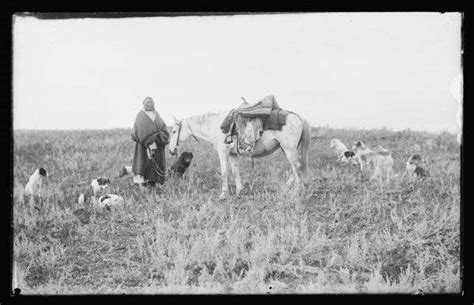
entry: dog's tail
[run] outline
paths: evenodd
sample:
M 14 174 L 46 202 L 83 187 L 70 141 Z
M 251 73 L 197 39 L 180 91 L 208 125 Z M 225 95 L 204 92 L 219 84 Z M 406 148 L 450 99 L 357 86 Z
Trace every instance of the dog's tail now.
M 304 175 L 306 175 L 308 170 L 309 162 L 309 152 L 311 140 L 311 126 L 306 120 L 302 119 L 303 123 L 303 128 L 300 139 L 298 145 L 299 156 L 301 164 L 301 170 Z

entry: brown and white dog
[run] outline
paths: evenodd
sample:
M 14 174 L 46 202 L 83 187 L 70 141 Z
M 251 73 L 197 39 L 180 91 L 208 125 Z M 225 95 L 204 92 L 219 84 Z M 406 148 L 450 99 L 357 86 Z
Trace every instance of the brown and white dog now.
M 359 141 L 353 145 L 352 149 L 355 154 L 355 159 L 360 165 L 361 170 L 374 168 L 373 174 L 370 179 L 372 180 L 378 178 L 380 182 L 382 180 L 384 175 L 386 178 L 387 182 L 390 182 L 390 177 L 392 174 L 394 161 L 391 155 L 391 152 L 379 146 L 376 150 L 372 150 L 366 146 L 363 142 Z
M 103 191 L 107 190 L 109 188 L 110 184 L 111 183 L 109 178 L 103 177 L 99 177 L 97 178 L 92 180 L 91 184 L 90 184 L 92 188 L 94 196 L 96 196 Z
M 428 172 L 421 166 L 427 163 L 423 160 L 419 154 L 413 154 L 408 160 L 406 164 L 406 172 L 410 178 L 425 178 L 429 176 Z
M 111 183 L 109 178 L 103 177 L 99 177 L 97 178 L 92 180 L 90 186 L 90 190 L 89 188 L 85 190 L 85 191 L 81 193 L 78 199 L 78 203 L 83 204 L 87 202 L 96 203 L 97 201 L 98 196 L 102 195 L 106 194 L 105 193 L 108 189 Z

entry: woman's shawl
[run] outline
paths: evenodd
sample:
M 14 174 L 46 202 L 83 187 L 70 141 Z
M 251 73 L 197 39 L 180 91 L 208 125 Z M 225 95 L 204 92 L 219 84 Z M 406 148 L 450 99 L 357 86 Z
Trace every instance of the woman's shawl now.
M 145 112 L 144 110 L 141 110 L 136 117 L 131 135 L 132 140 L 141 144 L 146 147 L 150 145 L 155 142 L 159 145 L 167 145 L 169 142 L 169 134 L 167 130 L 166 125 L 156 110 L 155 113 L 155 119 L 153 122 L 150 118 Z

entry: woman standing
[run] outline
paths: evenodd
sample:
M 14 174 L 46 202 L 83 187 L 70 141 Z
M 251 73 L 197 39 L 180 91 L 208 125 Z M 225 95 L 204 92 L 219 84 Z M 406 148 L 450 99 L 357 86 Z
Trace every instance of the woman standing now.
M 135 174 L 134 178 L 134 182 L 139 184 L 142 189 L 145 183 L 153 185 L 157 183 L 163 184 L 165 182 L 166 170 L 165 147 L 169 142 L 169 135 L 166 125 L 154 107 L 154 100 L 150 97 L 146 97 L 143 102 L 143 109 L 137 114 L 131 135 L 132 140 L 136 142 L 132 168 L 132 172 Z

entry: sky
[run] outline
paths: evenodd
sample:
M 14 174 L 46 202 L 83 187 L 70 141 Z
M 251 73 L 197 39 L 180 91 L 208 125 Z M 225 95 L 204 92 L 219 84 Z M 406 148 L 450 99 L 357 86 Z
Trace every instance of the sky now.
M 210 112 L 226 112 L 239 105 L 243 96 L 250 103 L 272 93 L 282 108 L 299 113 L 315 127 L 322 126 L 337 128 L 380 128 L 454 132 L 458 129 L 459 102 L 462 97 L 461 36 L 461 13 L 305 13 L 291 14 L 93 19 L 40 20 L 33 17 L 15 17 L 13 27 L 13 129 L 101 129 L 131 127 L 145 97 L 150 96 L 155 100 L 157 110 L 168 125 L 173 124 L 173 117 L 183 118 Z

